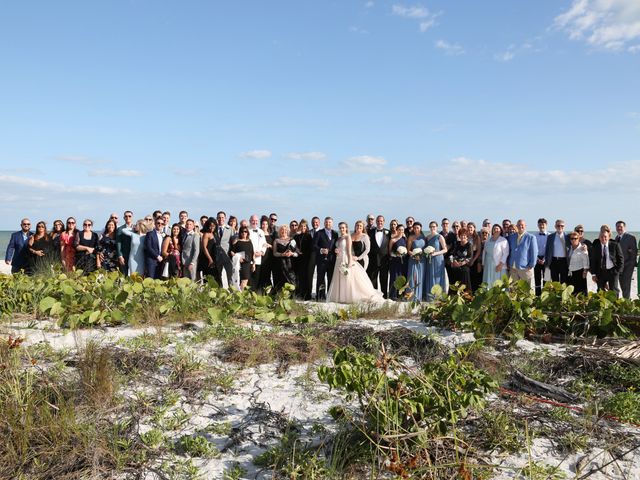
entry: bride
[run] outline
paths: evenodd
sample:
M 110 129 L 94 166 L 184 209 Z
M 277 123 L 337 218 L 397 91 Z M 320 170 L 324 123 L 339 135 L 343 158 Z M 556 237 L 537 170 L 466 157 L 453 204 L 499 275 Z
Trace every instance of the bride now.
M 328 291 L 327 298 L 327 302 L 348 303 L 371 302 L 380 302 L 384 301 L 382 293 L 374 288 L 366 272 L 360 263 L 354 261 L 352 253 L 352 243 L 347 224 L 342 221 L 339 225 L 340 236 L 336 243 L 336 261 L 331 283 Z

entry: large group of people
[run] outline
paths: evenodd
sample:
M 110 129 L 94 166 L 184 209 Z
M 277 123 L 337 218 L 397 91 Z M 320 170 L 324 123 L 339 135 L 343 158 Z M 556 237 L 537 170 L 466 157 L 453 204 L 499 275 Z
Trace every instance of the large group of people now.
M 253 215 L 246 221 L 220 211 L 214 218 L 203 214 L 197 223 L 186 211 L 180 211 L 177 223 L 171 223 L 171 212 L 158 210 L 135 221 L 132 211 L 125 211 L 121 222 L 117 213 L 112 213 L 98 234 L 91 219 L 85 219 L 79 229 L 75 217 L 54 221 L 50 231 L 44 221 L 38 221 L 33 232 L 29 218 L 22 219 L 21 229 L 11 235 L 5 258 L 13 273 L 23 270 L 27 275 L 49 270 L 56 264 L 66 271 L 80 270 L 86 274 L 99 269 L 160 279 L 183 277 L 199 282 L 211 276 L 221 285 L 244 289 L 280 291 L 286 283 L 294 285 L 297 298 L 350 303 L 381 300 L 385 298 L 430 301 L 435 293 L 459 284 L 472 294 L 484 283 L 491 286 L 504 275 L 529 282 L 536 294 L 540 295 L 547 268 L 552 280 L 573 285 L 575 294 L 586 294 L 589 273 L 599 289 L 614 290 L 626 298 L 630 297 L 632 276 L 637 263 L 638 244 L 621 220 L 615 223 L 616 238 L 608 225 L 601 226 L 598 238 L 593 243 L 583 237 L 584 229 L 580 224 L 566 234 L 564 220 L 556 220 L 552 234 L 547 231 L 547 220 L 539 218 L 537 233 L 529 233 L 524 219 L 493 224 L 486 218 L 479 229 L 471 221 L 429 221 L 427 229 L 412 217 L 406 218 L 404 224 L 393 218 L 388 224 L 383 216 L 367 215 L 366 222 L 358 219 L 351 230 L 346 222 L 340 222 L 336 232 L 332 217 L 319 218 L 279 223 L 277 214 Z

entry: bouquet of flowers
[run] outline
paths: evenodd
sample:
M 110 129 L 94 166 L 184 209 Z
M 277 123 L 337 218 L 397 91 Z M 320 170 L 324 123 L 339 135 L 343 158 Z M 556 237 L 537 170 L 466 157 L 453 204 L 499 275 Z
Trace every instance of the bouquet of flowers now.
M 430 259 L 432 255 L 436 250 L 433 246 L 427 246 L 423 251 L 428 260 L 429 259 Z
M 399 246 L 396 250 L 396 256 L 401 257 L 402 257 L 408 253 L 407 248 L 403 246 Z
M 423 250 L 420 248 L 415 248 L 411 250 L 411 255 L 415 260 L 419 261 L 422 254 L 423 254 Z
M 344 263 L 340 265 L 340 271 L 342 275 L 347 276 L 349 273 L 348 265 L 345 263 Z

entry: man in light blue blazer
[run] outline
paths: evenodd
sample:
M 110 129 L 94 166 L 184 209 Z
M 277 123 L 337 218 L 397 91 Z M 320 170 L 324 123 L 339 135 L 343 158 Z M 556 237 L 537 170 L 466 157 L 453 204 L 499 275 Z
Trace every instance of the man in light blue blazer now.
M 538 250 L 536 237 L 526 231 L 526 222 L 522 219 L 517 221 L 516 228 L 517 232 L 508 236 L 508 240 L 510 249 L 508 260 L 511 278 L 517 280 L 526 280 L 534 290 L 533 271 L 537 261 Z
M 31 224 L 29 218 L 24 218 L 21 222 L 21 230 L 16 232 L 12 233 L 6 252 L 5 259 L 5 264 L 10 265 L 12 274 L 16 273 L 21 270 L 26 266 L 27 258 L 27 247 L 28 238 L 33 234 L 30 230 Z

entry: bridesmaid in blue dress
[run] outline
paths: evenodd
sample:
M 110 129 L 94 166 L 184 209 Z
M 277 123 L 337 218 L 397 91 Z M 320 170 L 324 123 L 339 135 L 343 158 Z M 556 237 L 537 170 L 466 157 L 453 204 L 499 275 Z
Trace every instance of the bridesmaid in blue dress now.
M 391 236 L 389 245 L 390 255 L 389 265 L 390 275 L 390 283 L 389 298 L 393 300 L 398 300 L 398 292 L 394 285 L 396 279 L 400 276 L 406 276 L 407 256 L 398 254 L 398 248 L 401 247 L 407 248 L 407 240 L 404 234 L 404 225 L 398 225 L 394 234 Z
M 411 255 L 412 250 L 417 248 L 424 249 L 426 245 L 426 240 L 422 232 L 422 226 L 420 222 L 413 223 L 413 234 L 409 236 L 407 248 L 409 257 L 408 264 L 408 281 L 409 287 L 413 293 L 412 300 L 421 301 L 424 297 L 425 259 L 422 254 L 416 257 Z
M 424 282 L 425 286 L 423 290 L 424 296 L 424 300 L 430 301 L 435 298 L 431 292 L 434 285 L 440 285 L 443 292 L 446 292 L 445 262 L 444 259 L 447 252 L 446 242 L 443 236 L 437 232 L 438 224 L 432 220 L 429 225 L 430 232 L 426 238 L 426 245 L 436 249 L 426 261 Z

